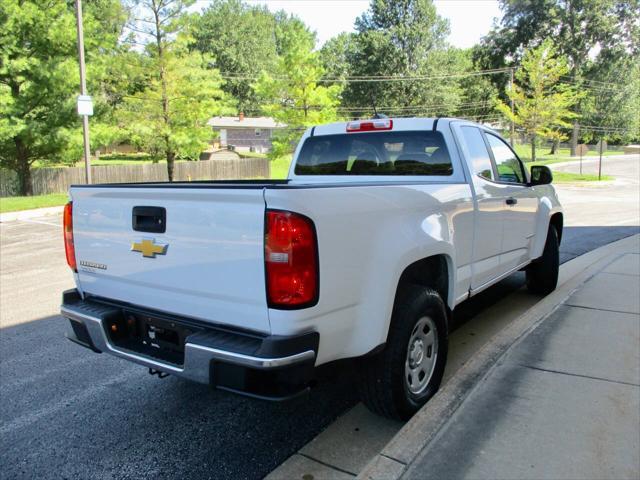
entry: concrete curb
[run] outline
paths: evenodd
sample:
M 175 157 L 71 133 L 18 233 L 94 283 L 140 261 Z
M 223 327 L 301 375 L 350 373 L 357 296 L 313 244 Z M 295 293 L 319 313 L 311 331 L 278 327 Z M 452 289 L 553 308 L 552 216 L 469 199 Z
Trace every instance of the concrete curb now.
M 14 212 L 9 212 L 0 214 L 0 223 L 2 223 L 39 217 L 58 214 L 63 212 L 64 206 L 57 206 L 55 207 L 50 207 L 35 209 L 18 211 Z
M 476 387 L 489 373 L 503 355 L 514 345 L 534 329 L 572 294 L 578 288 L 605 264 L 611 260 L 611 256 L 629 243 L 640 241 L 640 235 L 634 235 L 594 250 L 567 263 L 561 274 L 564 280 L 557 290 L 543 299 L 518 318 L 511 326 L 501 332 L 482 348 L 475 357 L 459 370 L 446 384 L 396 435 L 367 465 L 358 475 L 358 479 L 394 480 L 399 478 L 422 449 L 435 439 L 440 430 Z

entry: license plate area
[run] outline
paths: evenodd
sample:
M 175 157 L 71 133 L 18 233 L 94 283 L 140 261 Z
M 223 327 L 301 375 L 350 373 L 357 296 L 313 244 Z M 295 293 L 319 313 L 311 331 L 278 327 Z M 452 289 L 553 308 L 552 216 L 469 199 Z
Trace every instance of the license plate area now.
M 137 353 L 179 366 L 184 365 L 184 353 L 185 339 L 195 331 L 173 321 L 159 318 L 136 312 L 122 310 L 122 315 L 108 321 L 105 328 L 112 344 L 117 348 Z

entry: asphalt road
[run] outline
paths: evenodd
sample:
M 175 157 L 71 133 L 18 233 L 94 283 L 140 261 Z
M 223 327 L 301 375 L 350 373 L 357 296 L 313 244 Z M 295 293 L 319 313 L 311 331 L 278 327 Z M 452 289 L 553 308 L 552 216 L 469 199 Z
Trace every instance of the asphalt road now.
M 244 478 L 255 479 L 263 477 L 310 440 L 357 401 L 351 370 L 340 365 L 324 369 L 312 394 L 286 403 L 269 403 L 245 398 L 171 377 L 162 380 L 149 376 L 144 368 L 104 354 L 97 355 L 64 339 L 65 321 L 57 313 L 60 291 L 73 285 L 64 258 L 59 216 L 0 224 L 0 471 L 3 478 Z M 605 220 L 596 219 L 592 226 L 566 227 L 561 253 L 563 261 L 602 245 L 638 232 L 637 226 L 604 226 Z M 455 315 L 455 328 L 470 321 L 481 311 L 523 285 L 523 274 L 516 274 L 459 307 Z

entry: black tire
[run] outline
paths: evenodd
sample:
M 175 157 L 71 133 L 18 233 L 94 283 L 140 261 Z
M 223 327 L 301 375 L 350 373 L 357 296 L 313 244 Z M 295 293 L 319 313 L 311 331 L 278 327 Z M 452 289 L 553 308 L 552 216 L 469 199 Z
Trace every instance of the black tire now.
M 559 268 L 559 249 L 558 234 L 554 226 L 550 226 L 542 256 L 531 263 L 526 269 L 526 282 L 528 290 L 533 293 L 542 295 L 546 295 L 554 291 L 557 285 Z
M 414 285 L 406 285 L 399 293 L 395 303 L 386 345 L 382 352 L 359 360 L 357 371 L 358 384 L 361 400 L 374 413 L 393 419 L 407 420 L 417 412 L 436 392 L 440 385 L 445 368 L 448 346 L 447 320 L 445 305 L 438 293 L 431 289 Z M 405 378 L 405 365 L 409 349 L 409 342 L 416 334 L 418 325 L 422 325 L 430 320 L 430 324 L 424 327 L 428 333 L 431 326 L 435 327 L 436 348 L 430 353 L 435 356 L 433 369 L 424 389 L 417 394 L 412 393 Z

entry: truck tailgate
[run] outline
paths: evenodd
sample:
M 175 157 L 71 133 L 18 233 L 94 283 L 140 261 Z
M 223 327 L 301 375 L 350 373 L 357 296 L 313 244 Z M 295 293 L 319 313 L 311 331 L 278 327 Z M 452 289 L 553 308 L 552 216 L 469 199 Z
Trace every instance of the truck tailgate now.
M 86 293 L 135 305 L 219 324 L 226 324 L 266 333 L 270 331 L 265 291 L 264 256 L 264 215 L 265 207 L 263 189 L 259 187 L 193 188 L 110 186 L 106 187 L 72 187 L 71 192 L 73 203 L 73 227 L 80 288 Z M 160 233 L 134 230 L 132 222 L 134 207 L 158 207 L 151 212 L 166 210 L 166 232 Z

